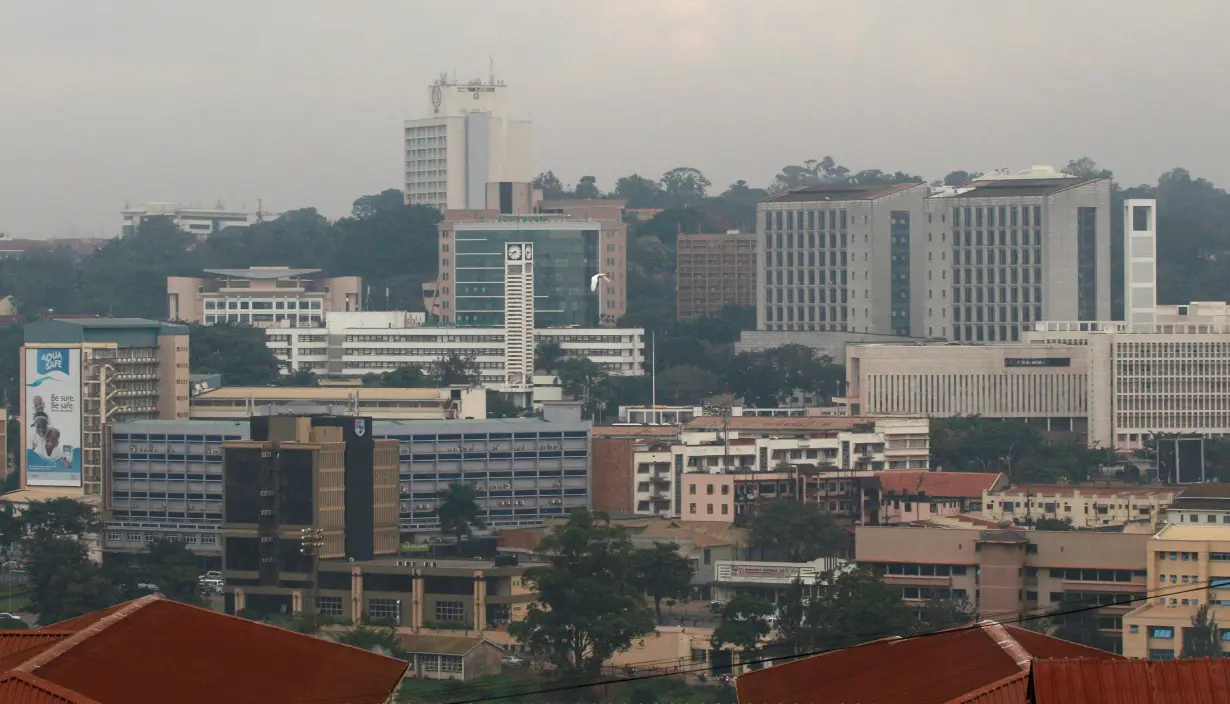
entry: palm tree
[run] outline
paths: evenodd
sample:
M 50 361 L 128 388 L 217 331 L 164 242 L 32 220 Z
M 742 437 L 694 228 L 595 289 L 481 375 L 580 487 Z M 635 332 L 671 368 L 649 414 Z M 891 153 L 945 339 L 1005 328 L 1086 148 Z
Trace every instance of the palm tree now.
M 539 343 L 536 350 L 535 357 L 536 367 L 541 370 L 548 373 L 553 373 L 559 360 L 567 355 L 560 344 L 554 341 L 545 341 Z
M 455 536 L 460 541 L 463 536 L 470 536 L 472 528 L 486 528 L 479 515 L 480 511 L 477 501 L 477 493 L 473 486 L 460 482 L 451 482 L 448 487 L 439 492 L 440 501 L 437 511 L 442 531 Z

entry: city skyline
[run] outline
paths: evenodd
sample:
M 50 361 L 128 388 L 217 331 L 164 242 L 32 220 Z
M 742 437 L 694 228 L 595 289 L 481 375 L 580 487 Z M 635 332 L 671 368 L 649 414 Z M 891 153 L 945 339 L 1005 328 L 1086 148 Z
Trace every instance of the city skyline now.
M 313 206 L 329 217 L 344 216 L 355 197 L 402 185 L 399 144 L 404 120 L 429 114 L 428 85 L 442 71 L 486 79 L 492 57 L 496 76 L 509 84 L 514 114 L 534 121 L 533 171 L 552 170 L 569 184 L 590 173 L 604 189 L 633 171 L 652 177 L 681 164 L 702 169 L 719 191 L 738 178 L 766 186 L 781 166 L 828 154 L 855 168 L 901 170 L 935 179 L 954 169 L 1022 168 L 1090 155 L 1127 185 L 1151 181 L 1166 169 L 1180 165 L 1219 184 L 1230 181 L 1230 171 L 1207 146 L 1230 106 L 1204 93 L 1228 50 L 1216 44 L 1193 43 L 1184 28 L 1214 26 L 1230 18 L 1230 7 L 1188 2 L 1160 16 L 1142 3 L 1103 8 L 1041 1 L 1027 8 L 954 2 L 925 5 L 760 3 L 753 7 L 686 1 L 589 7 L 546 2 L 527 7 L 487 3 L 435 6 L 372 2 L 357 8 L 322 3 L 186 6 L 136 2 L 115 6 L 59 2 L 22 3 L 11 0 L 0 5 L 0 66 L 7 78 L 0 90 L 0 148 L 8 167 L 0 176 L 0 230 L 14 237 L 118 234 L 117 212 L 126 202 L 173 201 L 255 209 L 258 197 L 272 212 Z M 541 26 L 568 17 L 576 31 L 540 33 Z M 1178 122 L 1174 104 L 1202 106 Z

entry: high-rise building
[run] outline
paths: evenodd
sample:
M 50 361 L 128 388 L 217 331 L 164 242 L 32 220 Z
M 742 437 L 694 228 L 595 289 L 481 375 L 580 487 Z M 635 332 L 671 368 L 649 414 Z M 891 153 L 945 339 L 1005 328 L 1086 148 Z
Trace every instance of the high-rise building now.
M 1124 322 L 1149 324 L 1156 321 L 1157 307 L 1156 246 L 1157 241 L 1156 220 L 1156 199 L 1126 199 L 1124 203 L 1124 228 L 1125 232 L 1124 249 Z
M 506 104 L 508 86 L 492 77 L 486 82 L 478 78 L 463 84 L 442 76 L 429 87 L 431 112 L 429 117 L 404 121 L 405 201 L 407 205 L 425 205 L 441 209 L 480 209 L 485 207 L 487 184 L 493 182 L 528 182 L 531 178 L 531 126 L 529 121 L 509 118 Z
M 1046 167 L 1035 167 L 1015 174 L 993 173 L 959 189 L 940 191 L 926 200 L 926 241 L 915 239 L 912 252 L 926 278 L 919 282 L 912 305 L 915 336 L 971 342 L 1015 341 L 1038 320 L 1108 321 L 1111 317 L 1110 178 L 1077 178 Z
M 326 315 L 331 312 L 353 312 L 362 310 L 363 291 L 361 278 L 355 276 L 315 278 L 320 269 L 298 269 L 281 266 L 263 266 L 243 269 L 208 269 L 203 272 L 210 277 L 167 277 L 168 319 L 208 325 L 227 322 L 262 327 L 321 327 Z
M 147 419 L 187 419 L 189 415 L 189 386 L 188 327 L 134 318 L 43 319 L 27 324 L 21 353 L 22 487 L 57 487 L 69 495 L 97 495 L 103 490 L 104 428 L 109 423 Z
M 528 242 L 511 242 L 504 245 L 504 385 L 511 389 L 528 389 L 532 386 L 535 367 L 535 340 L 534 327 L 535 303 L 534 270 L 535 266 L 534 245 Z
M 170 218 L 176 227 L 201 239 L 229 227 L 246 227 L 260 215 L 268 215 L 264 213 L 251 213 L 241 210 L 226 209 L 220 205 L 215 208 L 206 208 L 186 207 L 171 203 L 158 203 L 152 202 L 142 206 L 126 208 L 122 211 L 123 225 L 122 233 L 126 236 L 135 232 L 146 219 L 161 217 Z
M 756 234 L 730 231 L 726 233 L 680 234 L 677 241 L 676 281 L 677 285 L 677 319 L 683 321 L 719 312 L 726 306 L 738 306 L 751 307 L 756 305 Z

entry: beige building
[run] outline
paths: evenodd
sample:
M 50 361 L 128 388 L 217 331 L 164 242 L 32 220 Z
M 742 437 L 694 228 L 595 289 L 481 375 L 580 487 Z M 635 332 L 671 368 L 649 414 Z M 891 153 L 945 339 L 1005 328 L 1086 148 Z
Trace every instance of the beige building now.
M 982 517 L 991 521 L 1027 526 L 1040 519 L 1069 520 L 1074 528 L 1104 528 L 1108 526 L 1121 526 L 1133 532 L 1151 533 L 1164 522 L 1167 507 L 1173 502 L 1180 489 L 1173 487 L 1148 486 L 1046 485 L 1023 485 L 997 491 L 984 491 L 982 502 Z
M 1133 605 L 1120 603 L 1142 598 L 1154 583 L 1147 575 L 1145 547 L 1148 535 L 1081 531 L 1058 531 L 992 530 L 952 528 L 858 526 L 854 537 L 857 563 L 882 571 L 885 584 L 900 588 L 905 602 L 919 607 L 929 598 L 967 599 L 982 619 L 1015 618 L 1024 610 L 1037 615 L 1056 608 L 1096 604 L 1106 605 L 1097 611 L 1101 633 L 1117 644 L 1123 632 L 1122 621 Z
M 752 307 L 756 305 L 756 251 L 757 237 L 755 233 L 741 233 L 737 230 L 724 233 L 679 234 L 677 241 L 676 282 L 677 320 L 685 321 L 719 312 L 726 306 Z
M 338 415 L 370 417 L 375 420 L 442 420 L 486 418 L 486 391 L 481 388 L 403 388 L 318 386 L 314 387 L 222 387 L 194 395 L 190 401 L 190 415 L 193 420 L 245 420 L 258 414 L 261 407 L 323 407 Z
M 1230 559 L 1230 484 L 1201 484 L 1187 487 L 1168 511 L 1167 522 L 1146 544 L 1146 559 L 1150 589 L 1149 598 L 1124 618 L 1124 655 L 1165 661 L 1179 657 L 1193 617 L 1202 604 L 1210 606 L 1210 616 L 1221 625 L 1230 620 Z M 1219 635 L 1224 651 L 1230 643 L 1223 627 Z
M 252 267 L 245 269 L 220 269 L 204 270 L 212 277 L 167 277 L 168 319 L 207 325 L 226 322 L 246 324 L 256 327 L 321 327 L 327 314 L 334 311 L 358 311 L 362 309 L 362 280 L 358 277 L 313 278 L 320 270 L 283 267 Z

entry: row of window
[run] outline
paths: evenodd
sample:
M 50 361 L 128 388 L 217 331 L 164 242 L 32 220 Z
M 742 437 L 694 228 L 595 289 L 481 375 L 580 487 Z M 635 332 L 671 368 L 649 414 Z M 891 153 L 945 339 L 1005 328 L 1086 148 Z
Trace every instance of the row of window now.
M 213 534 L 196 534 L 192 533 L 184 534 L 160 534 L 117 531 L 108 531 L 106 535 L 108 544 L 130 543 L 135 544 L 148 544 L 162 539 L 174 542 L 183 542 L 190 545 L 217 545 L 217 536 Z
M 227 300 L 205 299 L 204 304 L 205 310 L 322 310 L 322 304 L 320 300 L 239 300 Z

